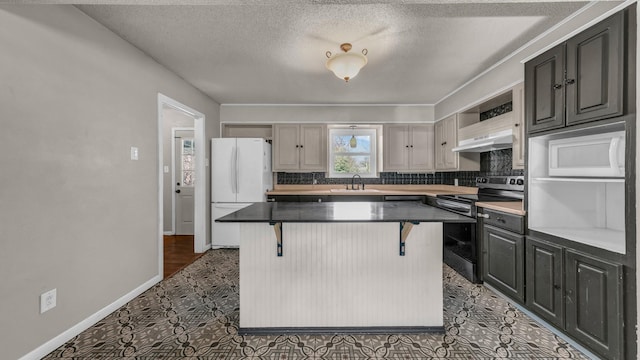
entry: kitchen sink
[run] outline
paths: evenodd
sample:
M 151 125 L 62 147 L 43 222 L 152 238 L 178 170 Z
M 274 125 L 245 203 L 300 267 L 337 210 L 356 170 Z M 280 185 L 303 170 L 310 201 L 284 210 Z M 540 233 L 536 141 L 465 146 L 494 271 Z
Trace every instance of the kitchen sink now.
M 365 194 L 368 193 L 376 193 L 381 191 L 377 189 L 372 189 L 356 190 L 340 188 L 341 189 L 337 189 L 333 188 L 335 189 L 330 189 L 330 192 L 335 193 L 348 193 L 352 194 L 361 193 Z

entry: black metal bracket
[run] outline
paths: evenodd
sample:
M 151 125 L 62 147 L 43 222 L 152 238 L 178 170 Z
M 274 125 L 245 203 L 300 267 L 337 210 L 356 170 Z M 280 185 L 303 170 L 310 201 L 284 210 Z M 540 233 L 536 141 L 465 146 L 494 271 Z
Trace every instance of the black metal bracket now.
M 277 244 L 277 255 L 278 257 L 282 257 L 283 252 L 282 233 L 282 223 L 280 222 L 272 222 L 274 223 L 270 223 L 270 225 L 274 226 L 274 231 L 276 236 Z
M 399 235 L 399 255 L 401 256 L 405 256 L 405 245 L 406 239 L 414 225 L 419 225 L 419 222 L 415 221 L 405 221 L 399 223 L 399 230 L 400 228 Z

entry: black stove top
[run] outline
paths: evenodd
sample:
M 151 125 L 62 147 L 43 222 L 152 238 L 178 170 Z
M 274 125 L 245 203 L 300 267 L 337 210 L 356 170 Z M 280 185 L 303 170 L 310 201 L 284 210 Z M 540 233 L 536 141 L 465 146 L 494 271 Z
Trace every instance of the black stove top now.
M 524 197 L 524 176 L 495 176 L 493 177 L 477 177 L 476 182 L 478 189 L 477 194 L 438 195 L 434 201 L 428 200 L 429 204 L 447 210 L 463 215 L 475 218 L 476 214 L 475 202 L 501 202 L 522 200 Z

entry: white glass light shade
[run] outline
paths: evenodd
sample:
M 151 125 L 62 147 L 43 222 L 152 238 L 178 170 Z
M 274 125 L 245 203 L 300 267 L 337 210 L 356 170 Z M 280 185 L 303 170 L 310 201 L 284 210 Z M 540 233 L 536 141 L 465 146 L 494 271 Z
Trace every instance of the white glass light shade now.
M 364 67 L 367 63 L 367 58 L 363 54 L 346 52 L 344 53 L 338 53 L 327 60 L 326 67 L 334 73 L 339 78 L 348 81 L 357 75 L 362 67 Z

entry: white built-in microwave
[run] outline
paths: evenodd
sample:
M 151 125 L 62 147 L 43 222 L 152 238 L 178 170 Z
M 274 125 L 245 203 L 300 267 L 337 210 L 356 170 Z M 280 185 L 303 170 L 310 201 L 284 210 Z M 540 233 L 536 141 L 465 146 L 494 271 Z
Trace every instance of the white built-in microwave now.
M 548 141 L 549 157 L 549 176 L 582 177 L 624 177 L 625 169 L 625 131 L 620 131 L 552 140 Z

